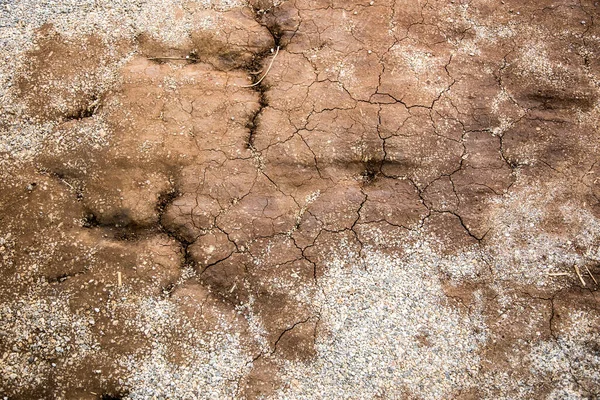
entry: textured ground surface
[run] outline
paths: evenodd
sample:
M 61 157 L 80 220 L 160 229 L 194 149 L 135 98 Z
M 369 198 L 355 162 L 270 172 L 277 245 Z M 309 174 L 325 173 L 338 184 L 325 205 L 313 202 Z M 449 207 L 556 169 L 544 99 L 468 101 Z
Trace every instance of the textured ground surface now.
M 64 0 L 0 0 L 0 393 L 11 399 L 189 399 L 196 398 L 409 399 L 598 398 L 600 391 L 600 179 L 600 5 L 595 1 L 259 0 Z

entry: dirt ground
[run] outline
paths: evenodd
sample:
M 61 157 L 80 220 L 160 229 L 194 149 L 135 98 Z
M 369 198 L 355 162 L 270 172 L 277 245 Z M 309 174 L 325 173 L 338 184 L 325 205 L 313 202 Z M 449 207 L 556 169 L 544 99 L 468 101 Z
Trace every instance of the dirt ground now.
M 353 0 L 115 0 L 81 1 L 3 0 L 0 7 L 0 395 L 8 399 L 600 399 L 600 3 L 586 0 Z

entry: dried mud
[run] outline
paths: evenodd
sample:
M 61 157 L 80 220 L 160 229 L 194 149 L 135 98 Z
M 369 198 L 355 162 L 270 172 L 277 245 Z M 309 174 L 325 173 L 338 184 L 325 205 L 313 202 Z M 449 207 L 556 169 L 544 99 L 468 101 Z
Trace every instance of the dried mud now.
M 282 1 L 253 0 L 243 2 L 121 2 L 60 10 L 58 6 L 15 23 L 8 15 L 19 15 L 37 3 L 3 4 L 0 147 L 0 393 L 12 399 L 207 398 L 457 398 L 597 398 L 600 394 L 600 162 L 600 5 L 592 1 Z

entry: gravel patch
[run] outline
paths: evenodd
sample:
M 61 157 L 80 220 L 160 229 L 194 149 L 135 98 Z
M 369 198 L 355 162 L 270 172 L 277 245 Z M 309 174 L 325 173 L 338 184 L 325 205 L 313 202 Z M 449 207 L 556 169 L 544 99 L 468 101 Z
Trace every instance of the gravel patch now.
M 51 296 L 45 297 L 32 293 L 12 302 L 0 304 L 0 341 L 8 344 L 7 348 L 11 349 L 0 356 L 0 392 L 6 392 L 9 387 L 23 387 L 40 385 L 51 374 L 64 375 L 73 367 L 81 363 L 86 356 L 93 353 L 99 346 L 90 329 L 95 323 L 93 316 L 79 315 L 73 313 L 69 306 L 69 299 L 65 296 Z M 51 361 L 59 357 L 61 361 Z
M 468 315 L 462 314 L 445 298 L 438 274 L 440 264 L 444 262 L 426 247 L 407 248 L 406 256 L 392 256 L 373 250 L 367 250 L 362 258 L 350 250 L 347 255 L 334 258 L 329 265 L 329 270 L 320 282 L 322 292 L 315 297 L 324 330 L 317 340 L 317 357 L 313 364 L 289 363 L 285 365 L 287 386 L 278 394 L 278 398 L 354 398 L 359 392 L 363 397 L 383 396 L 397 399 L 405 395 L 416 395 L 425 399 L 437 399 L 450 396 L 458 389 L 466 386 L 472 374 L 476 374 L 479 367 L 478 349 L 486 340 L 480 313 L 475 309 Z
M 136 317 L 127 322 L 145 336 L 151 339 L 151 347 L 138 356 L 131 355 L 119 361 L 124 370 L 125 377 L 120 380 L 129 399 L 167 398 L 174 399 L 201 399 L 230 398 L 234 396 L 237 390 L 238 382 L 248 371 L 252 357 L 230 324 L 223 320 L 216 324 L 211 331 L 199 331 L 193 327 L 190 320 L 180 313 L 170 300 L 150 297 L 141 299 L 137 302 L 127 302 L 131 310 L 137 310 Z M 184 356 L 174 361 L 174 351 Z

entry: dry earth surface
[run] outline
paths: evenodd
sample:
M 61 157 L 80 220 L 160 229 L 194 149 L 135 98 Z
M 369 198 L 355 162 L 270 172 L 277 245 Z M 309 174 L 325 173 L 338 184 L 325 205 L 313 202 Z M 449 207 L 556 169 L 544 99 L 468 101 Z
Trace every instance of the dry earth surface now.
M 600 58 L 600 3 L 587 0 L 248 0 L 0 0 L 0 393 L 7 399 L 595 399 L 600 397 Z

